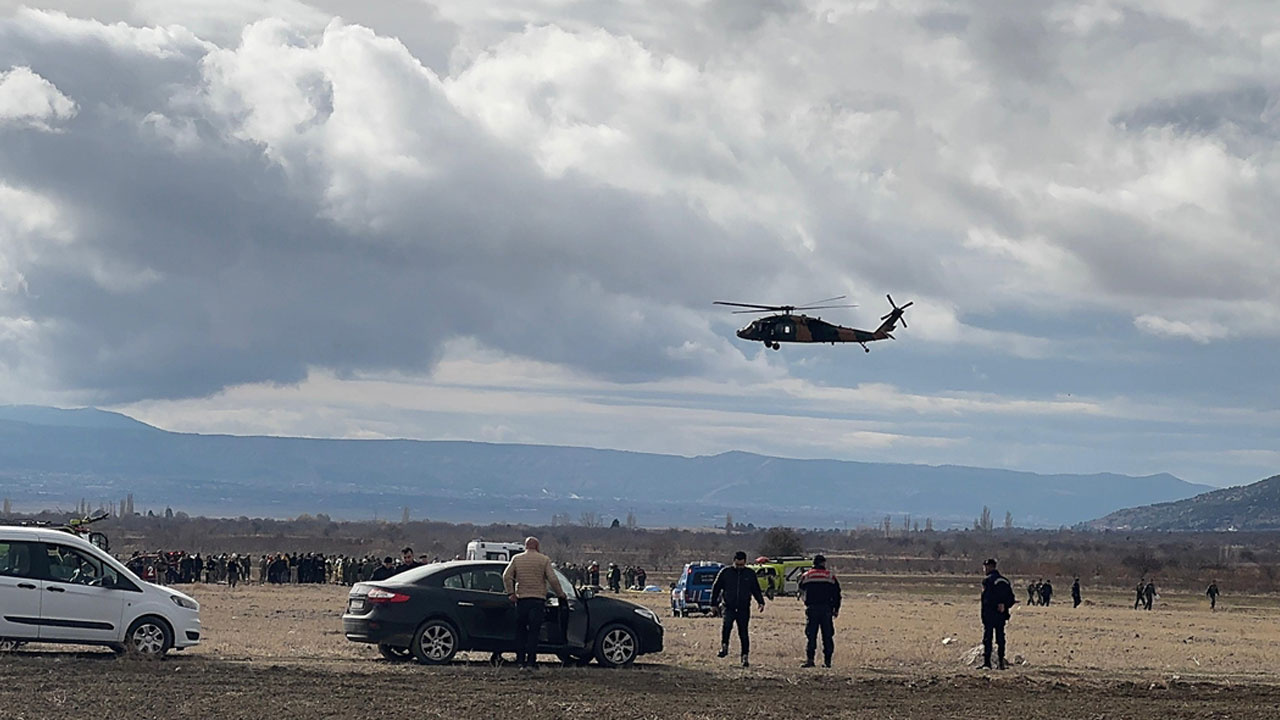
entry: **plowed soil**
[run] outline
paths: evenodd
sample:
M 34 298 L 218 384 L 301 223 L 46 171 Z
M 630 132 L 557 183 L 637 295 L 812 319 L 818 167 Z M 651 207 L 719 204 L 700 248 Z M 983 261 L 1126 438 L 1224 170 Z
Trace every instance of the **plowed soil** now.
M 752 620 L 754 649 L 750 670 L 713 656 L 718 644 L 718 621 L 712 618 L 664 618 L 667 651 L 622 670 L 547 667 L 531 676 L 488 664 L 482 656 L 464 656 L 444 669 L 385 661 L 373 647 L 348 643 L 339 630 L 345 587 L 185 586 L 201 603 L 208 642 L 158 662 L 118 659 L 107 650 L 32 644 L 0 657 L 0 718 L 316 718 L 369 716 L 475 718 L 795 718 L 799 717 L 918 718 L 1255 718 L 1271 716 L 1280 699 L 1278 610 L 1274 598 L 1237 598 L 1214 614 L 1196 597 L 1164 598 L 1152 612 L 1134 611 L 1122 593 L 1091 595 L 1089 606 L 1019 607 L 1009 628 L 1010 653 L 1022 661 L 1005 672 L 982 672 L 967 665 L 962 657 L 980 640 L 975 597 L 968 581 L 923 585 L 915 579 L 846 578 L 847 604 L 838 621 L 836 668 L 801 670 L 803 613 L 794 599 L 780 599 Z M 665 597 L 630 594 L 626 597 L 665 611 Z

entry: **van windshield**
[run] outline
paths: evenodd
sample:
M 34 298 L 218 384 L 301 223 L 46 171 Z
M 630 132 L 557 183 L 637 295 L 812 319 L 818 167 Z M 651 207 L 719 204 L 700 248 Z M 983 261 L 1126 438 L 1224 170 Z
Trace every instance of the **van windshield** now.
M 707 570 L 705 571 L 695 571 L 690 577 L 690 584 L 695 585 L 713 585 L 718 571 L 714 570 Z

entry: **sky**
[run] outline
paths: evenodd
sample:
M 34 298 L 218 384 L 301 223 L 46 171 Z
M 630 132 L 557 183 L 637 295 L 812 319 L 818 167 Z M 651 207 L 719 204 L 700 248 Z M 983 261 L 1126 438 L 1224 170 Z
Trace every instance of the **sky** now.
M 783 456 L 996 467 L 1045 472 L 1165 473 L 1216 486 L 1249 483 L 1280 472 L 1280 239 L 1280 19 L 1271 2 L 941 0 L 612 0 L 384 0 L 66 0 L 26 5 L 0 0 L 0 402 L 111 408 L 173 431 L 324 437 L 454 439 L 599 447 L 688 455 L 744 450 Z M 785 345 L 779 352 L 734 337 L 747 320 L 712 301 L 795 305 L 842 294 L 859 307 L 820 311 L 824 320 L 872 330 L 889 307 L 886 295 L 911 306 L 895 340 L 869 346 Z

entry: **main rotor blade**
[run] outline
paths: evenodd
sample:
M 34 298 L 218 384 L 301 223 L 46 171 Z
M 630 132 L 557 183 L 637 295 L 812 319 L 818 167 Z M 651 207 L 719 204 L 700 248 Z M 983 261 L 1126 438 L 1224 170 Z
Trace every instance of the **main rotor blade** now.
M 804 305 L 811 306 L 824 304 L 833 302 L 837 300 L 845 299 L 848 296 L 844 295 L 837 296 L 811 302 Z
M 766 305 L 719 301 L 714 301 L 713 304 L 738 307 L 754 308 L 761 310 L 781 310 L 787 306 Z
M 772 308 L 768 309 L 746 310 L 732 311 L 731 314 L 759 314 L 773 312 L 775 312 L 779 309 Z
M 800 306 L 793 308 L 796 310 L 811 310 L 820 309 L 843 308 L 849 308 L 858 307 L 858 304 L 842 304 L 840 305 L 820 305 Z

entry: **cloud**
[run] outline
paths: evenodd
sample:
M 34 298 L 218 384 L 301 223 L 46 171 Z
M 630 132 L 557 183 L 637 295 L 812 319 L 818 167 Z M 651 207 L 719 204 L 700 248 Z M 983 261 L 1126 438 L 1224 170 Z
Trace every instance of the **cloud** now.
M 55 86 L 26 67 L 19 66 L 7 71 L 0 71 L 0 128 L 4 125 L 26 126 L 45 131 L 54 131 L 54 123 L 72 118 L 76 115 L 76 104 L 60 92 Z
M 1162 317 L 1151 315 L 1140 315 L 1134 319 L 1134 325 L 1144 332 L 1158 336 L 1179 339 L 1188 339 L 1200 344 L 1207 344 L 1215 340 L 1222 339 L 1228 336 L 1227 330 L 1220 326 L 1207 322 L 1188 322 L 1177 320 L 1170 320 Z

